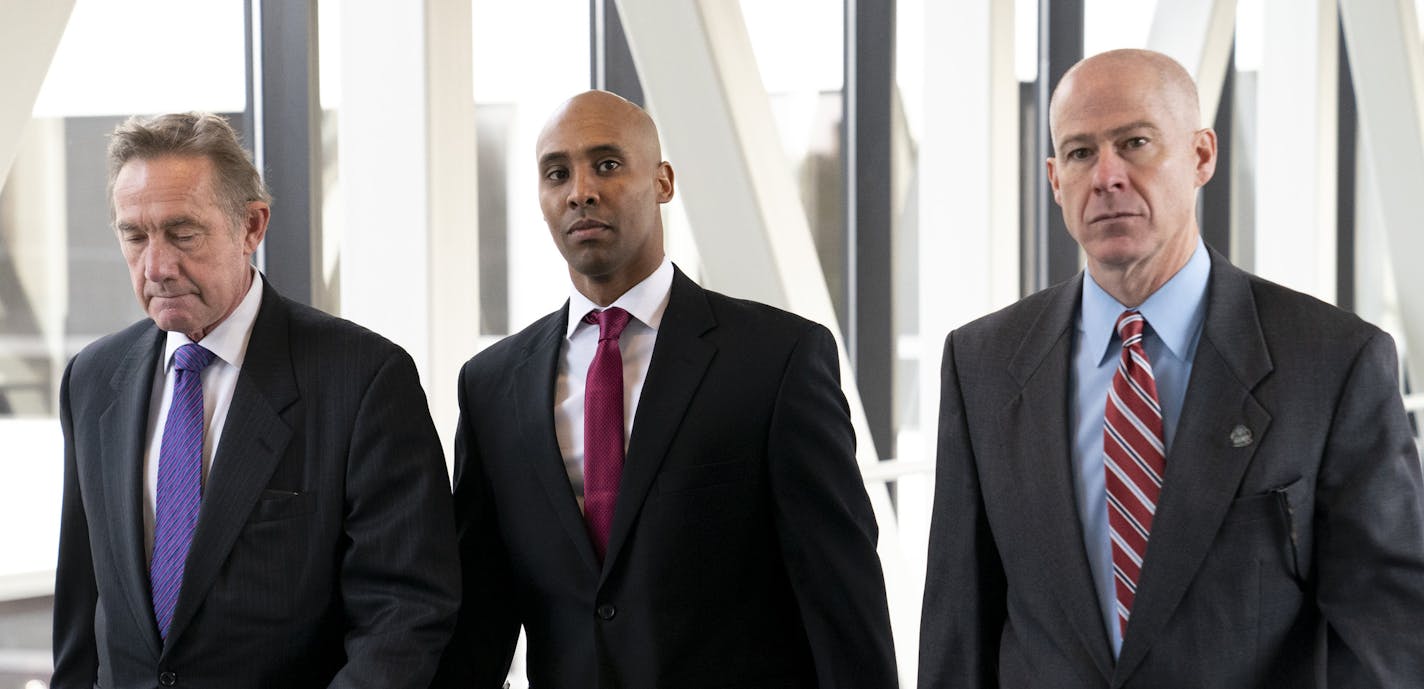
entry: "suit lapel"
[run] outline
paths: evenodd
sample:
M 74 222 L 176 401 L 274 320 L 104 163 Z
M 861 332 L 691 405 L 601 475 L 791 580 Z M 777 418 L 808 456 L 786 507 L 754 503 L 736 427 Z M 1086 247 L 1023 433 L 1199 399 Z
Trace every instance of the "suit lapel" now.
M 1270 414 L 1253 398 L 1252 390 L 1273 368 L 1259 324 L 1248 276 L 1213 251 L 1206 318 L 1173 444 L 1168 453 L 1161 497 L 1144 561 L 1138 592 L 1113 683 L 1120 687 L 1140 663 L 1172 615 L 1206 555 L 1235 496 L 1242 477 L 1270 423 Z M 1248 427 L 1256 441 L 1236 448 L 1229 439 L 1237 425 Z
M 271 286 L 267 283 L 226 419 L 211 471 L 205 486 L 196 530 L 184 571 L 184 578 L 168 637 L 169 647 L 182 634 L 207 593 L 293 436 L 293 430 L 281 414 L 299 398 L 290 352 L 287 307 Z
M 1074 319 L 1081 290 L 1082 275 L 1056 288 L 1042 312 L 1024 332 L 1022 343 L 1009 365 L 1009 373 L 1022 387 L 1001 411 L 1001 439 L 1011 483 L 1020 490 L 1014 500 L 1034 507 L 1019 512 L 1023 520 L 1017 533 L 1030 534 L 1054 551 L 1048 560 L 1060 566 L 1040 569 L 1038 587 L 1054 591 L 1070 626 L 1105 679 L 1112 675 L 1111 651 L 1085 551 L 1084 538 L 1073 490 L 1069 386 Z
M 600 569 L 559 449 L 554 421 L 554 390 L 562 344 L 568 321 L 568 303 L 548 320 L 546 328 L 535 335 L 534 340 L 526 349 L 513 374 L 514 407 L 518 432 L 534 473 L 543 487 L 556 519 L 563 527 L 583 562 L 595 573 Z
M 608 550 L 603 573 L 606 577 L 627 539 L 689 404 L 716 352 L 716 347 L 700 337 L 716 325 L 704 290 L 675 268 L 668 306 L 661 324 L 640 399 L 629 444 L 610 533 Z
M 156 656 L 161 648 L 152 606 L 148 561 L 144 543 L 143 488 L 145 445 L 153 382 L 158 359 L 162 352 L 164 333 L 155 327 L 137 338 L 110 380 L 114 400 L 101 416 L 101 469 L 103 473 L 110 533 L 116 537 L 109 547 L 115 558 L 121 587 L 150 649 Z

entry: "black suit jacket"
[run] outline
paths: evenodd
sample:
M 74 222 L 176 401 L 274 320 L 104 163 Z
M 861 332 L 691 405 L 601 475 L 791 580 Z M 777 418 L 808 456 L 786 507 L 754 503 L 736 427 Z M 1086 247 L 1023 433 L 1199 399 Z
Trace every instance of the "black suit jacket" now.
M 554 389 L 568 305 L 472 358 L 460 375 L 461 420 L 456 445 L 456 504 L 467 592 L 456 635 L 445 659 L 440 686 L 499 687 L 505 678 L 519 625 L 527 629 L 529 677 L 534 688 L 849 687 L 871 689 L 897 686 L 885 591 L 875 547 L 877 528 L 854 457 L 854 436 L 840 383 L 834 342 L 827 329 L 783 311 L 705 291 L 677 271 L 656 341 L 629 444 L 605 563 L 597 562 L 557 446 L 554 422 Z
M 1213 251 L 1206 313 L 1132 612 L 1119 659 L 1114 663 L 1087 561 L 1071 478 L 1069 411 L 1072 337 L 1082 277 L 1044 291 L 951 333 L 945 346 L 936 485 L 920 650 L 920 688 L 961 687 L 1307 688 L 1424 687 L 1424 515 L 1418 454 L 1399 397 L 1395 352 L 1389 335 L 1343 311 L 1238 270 Z
M 61 415 L 66 447 L 62 527 L 56 586 L 54 632 L 55 688 L 187 686 L 212 687 L 425 687 L 453 625 L 459 582 L 452 509 L 440 446 L 412 360 L 404 351 L 376 334 L 281 297 L 267 283 L 211 471 L 168 638 L 161 643 L 152 612 L 142 520 L 143 455 L 153 380 L 166 335 L 147 320 L 93 343 L 71 361 L 61 388 Z

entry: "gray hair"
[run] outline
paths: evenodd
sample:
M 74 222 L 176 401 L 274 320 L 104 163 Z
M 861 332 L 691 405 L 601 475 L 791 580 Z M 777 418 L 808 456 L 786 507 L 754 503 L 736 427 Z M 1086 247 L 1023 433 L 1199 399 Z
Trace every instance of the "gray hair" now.
M 170 155 L 207 158 L 212 164 L 214 173 L 213 190 L 217 201 L 233 221 L 235 227 L 240 227 L 247 214 L 247 205 L 254 201 L 270 203 L 271 197 L 237 134 L 225 118 L 210 113 L 188 112 L 159 115 L 148 118 L 132 117 L 116 127 L 111 134 L 108 150 L 108 195 L 112 217 L 113 187 L 120 170 L 131 160 L 149 160 Z

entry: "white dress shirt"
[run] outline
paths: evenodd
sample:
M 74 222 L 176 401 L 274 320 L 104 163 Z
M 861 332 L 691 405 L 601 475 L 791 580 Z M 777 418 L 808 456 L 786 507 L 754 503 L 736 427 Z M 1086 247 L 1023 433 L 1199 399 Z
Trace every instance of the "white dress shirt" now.
M 202 453 L 202 475 L 205 487 L 233 396 L 251 332 L 260 306 L 264 283 L 260 274 L 253 268 L 252 286 L 235 310 L 198 343 L 217 356 L 202 372 L 204 423 L 204 435 Z M 157 481 L 162 437 L 173 394 L 174 380 L 173 356 L 178 348 L 192 342 L 185 333 L 168 331 L 163 357 L 159 362 L 152 389 L 146 436 L 144 510 L 145 545 L 148 558 L 152 559 Z
M 557 438 L 567 473 L 582 510 L 583 482 L 584 395 L 588 370 L 597 347 L 599 325 L 583 323 L 583 319 L 589 312 L 601 308 L 575 289 L 571 288 L 566 338 L 563 342 L 556 384 L 554 413 Z M 672 263 L 665 257 L 659 267 L 645 279 L 628 290 L 609 306 L 625 309 L 632 316 L 621 335 L 619 343 L 623 366 L 625 449 L 632 432 L 634 419 L 652 355 L 660 323 L 668 302 L 673 275 Z

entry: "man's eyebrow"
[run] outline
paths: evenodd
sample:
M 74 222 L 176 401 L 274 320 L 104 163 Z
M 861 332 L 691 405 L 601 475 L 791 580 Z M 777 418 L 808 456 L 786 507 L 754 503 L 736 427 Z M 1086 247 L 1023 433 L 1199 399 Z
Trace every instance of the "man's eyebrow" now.
M 582 153 L 588 157 L 596 158 L 606 156 L 616 156 L 620 157 L 626 155 L 626 149 L 621 145 L 614 143 L 600 143 L 582 149 Z M 571 158 L 567 151 L 553 151 L 540 156 L 538 163 L 540 168 L 553 164 L 566 162 Z
M 201 224 L 195 219 L 185 215 L 166 219 L 161 223 L 160 228 L 164 230 L 168 230 L 180 227 L 191 226 L 200 226 Z
M 1131 131 L 1141 129 L 1149 129 L 1155 132 L 1160 128 L 1149 120 L 1139 120 L 1110 129 L 1106 134 L 1108 139 L 1115 139 Z M 1096 136 L 1088 133 L 1075 133 L 1056 143 L 1055 148 L 1055 154 L 1058 150 L 1067 148 L 1072 144 L 1092 141 Z

